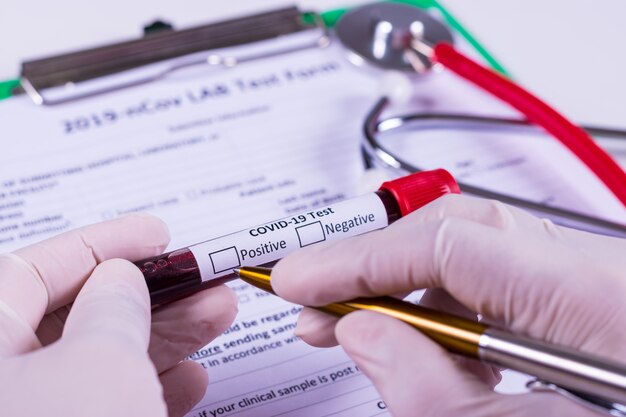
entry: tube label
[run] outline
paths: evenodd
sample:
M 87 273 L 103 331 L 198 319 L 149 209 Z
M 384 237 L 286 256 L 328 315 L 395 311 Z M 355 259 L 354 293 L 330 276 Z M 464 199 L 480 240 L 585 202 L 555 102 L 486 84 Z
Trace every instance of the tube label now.
M 192 252 L 199 266 L 203 282 L 232 274 L 232 269 L 244 266 L 257 266 L 275 261 L 300 248 L 326 241 L 342 239 L 386 227 L 388 223 L 388 216 L 383 203 L 376 194 L 371 193 L 334 204 L 287 217 L 198 244 L 189 248 Z

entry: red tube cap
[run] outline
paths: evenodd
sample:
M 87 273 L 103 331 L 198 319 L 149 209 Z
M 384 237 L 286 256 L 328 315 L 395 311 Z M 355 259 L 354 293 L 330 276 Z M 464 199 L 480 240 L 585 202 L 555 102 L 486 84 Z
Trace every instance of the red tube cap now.
M 383 183 L 379 189 L 386 190 L 392 194 L 398 203 L 402 216 L 406 215 L 429 203 L 443 195 L 450 193 L 460 193 L 459 187 L 453 176 L 447 171 L 443 169 L 435 169 L 437 170 L 425 171 L 413 174 Z

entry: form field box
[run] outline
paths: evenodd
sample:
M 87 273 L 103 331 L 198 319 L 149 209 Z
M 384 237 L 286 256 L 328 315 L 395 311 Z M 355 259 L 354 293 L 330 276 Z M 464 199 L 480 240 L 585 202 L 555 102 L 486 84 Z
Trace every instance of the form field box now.
M 227 248 L 215 252 L 209 253 L 209 257 L 211 261 L 213 268 L 215 274 L 234 269 L 240 267 L 241 265 L 237 250 L 235 246 Z
M 318 221 L 313 223 L 298 227 L 296 227 L 296 231 L 300 242 L 300 247 L 304 247 L 313 244 L 321 242 L 325 240 L 325 236 L 321 222 Z

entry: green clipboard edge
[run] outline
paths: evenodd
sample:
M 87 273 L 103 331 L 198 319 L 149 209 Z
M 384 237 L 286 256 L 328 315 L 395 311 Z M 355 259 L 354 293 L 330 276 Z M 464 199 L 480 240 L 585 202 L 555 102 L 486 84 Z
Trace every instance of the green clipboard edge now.
M 435 0 L 386 0 L 398 3 L 402 3 L 426 9 L 432 8 L 438 10 L 443 16 L 449 25 L 455 29 L 486 61 L 493 69 L 509 77 L 507 72 L 491 54 L 463 27 L 459 21 L 455 18 L 440 4 Z M 327 27 L 332 28 L 343 14 L 350 9 L 344 8 L 331 10 L 321 13 L 321 17 Z M 11 97 L 13 89 L 19 85 L 19 78 L 14 80 L 0 81 L 0 100 Z M 303 21 L 310 24 L 314 24 L 315 18 L 312 13 L 303 13 Z
M 0 100 L 5 99 L 11 97 L 12 93 L 12 90 L 19 85 L 19 79 L 14 79 L 16 80 L 0 81 Z

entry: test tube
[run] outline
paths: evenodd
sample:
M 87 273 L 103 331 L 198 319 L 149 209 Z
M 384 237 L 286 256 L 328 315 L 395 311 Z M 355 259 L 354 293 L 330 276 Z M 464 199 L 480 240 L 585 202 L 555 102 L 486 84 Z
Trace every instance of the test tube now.
M 383 183 L 377 191 L 329 205 L 317 208 L 176 250 L 135 262 L 145 277 L 153 305 L 160 305 L 183 297 L 203 289 L 238 278 L 233 269 L 245 266 L 269 266 L 288 254 L 300 248 L 326 241 L 338 240 L 383 228 L 400 218 L 445 194 L 459 192 L 459 187 L 450 173 L 442 169 L 413 174 Z

